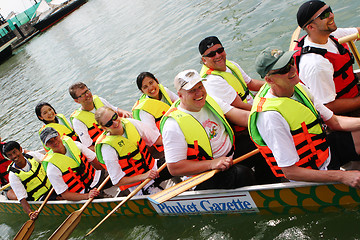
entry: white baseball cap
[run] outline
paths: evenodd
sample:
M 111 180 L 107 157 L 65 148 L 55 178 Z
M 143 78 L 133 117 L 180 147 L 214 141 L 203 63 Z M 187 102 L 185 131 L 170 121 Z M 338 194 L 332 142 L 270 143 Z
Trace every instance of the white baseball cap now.
M 194 87 L 197 83 L 202 81 L 206 81 L 206 79 L 201 77 L 197 71 L 192 69 L 188 69 L 190 70 L 181 71 L 183 72 L 178 73 L 174 80 L 174 85 L 176 90 L 179 91 L 180 89 L 189 90 Z

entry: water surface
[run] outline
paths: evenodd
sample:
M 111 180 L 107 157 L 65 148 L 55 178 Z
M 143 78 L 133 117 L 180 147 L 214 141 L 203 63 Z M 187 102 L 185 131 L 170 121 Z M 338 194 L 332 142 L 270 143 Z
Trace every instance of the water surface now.
M 218 35 L 226 50 L 228 59 L 237 61 L 251 77 L 259 79 L 254 67 L 254 60 L 261 50 L 269 46 L 278 46 L 284 49 L 288 49 L 290 38 L 297 25 L 295 17 L 298 7 L 305 1 L 289 0 L 227 0 L 223 1 L 209 0 L 178 1 L 142 0 L 91 0 L 46 32 L 39 35 L 16 51 L 14 56 L 0 66 L 0 94 L 1 98 L 0 119 L 0 135 L 5 141 L 14 140 L 19 141 L 24 148 L 34 150 L 42 148 L 37 131 L 43 125 L 36 117 L 34 109 L 39 100 L 50 102 L 58 112 L 69 116 L 78 106 L 68 94 L 68 88 L 73 82 L 84 81 L 93 93 L 105 98 L 114 105 L 129 110 L 140 95 L 135 83 L 136 76 L 143 71 L 153 72 L 161 83 L 173 90 L 172 80 L 178 72 L 191 68 L 200 70 L 200 56 L 197 49 L 199 41 L 209 35 Z M 286 239 L 360 239 L 358 227 L 359 215 L 356 211 L 337 214 L 320 214 L 268 216 L 247 215 L 241 216 L 209 216 L 157 218 L 121 218 L 106 222 L 88 239 Z M 330 0 L 326 2 L 334 9 L 337 26 L 359 26 L 360 3 L 355 0 L 340 1 Z M 11 239 L 26 220 L 26 216 L 3 214 L 0 218 L 0 239 Z M 32 239 L 47 239 L 65 218 L 53 217 L 39 217 Z M 98 222 L 101 218 L 83 218 L 71 239 L 79 239 Z

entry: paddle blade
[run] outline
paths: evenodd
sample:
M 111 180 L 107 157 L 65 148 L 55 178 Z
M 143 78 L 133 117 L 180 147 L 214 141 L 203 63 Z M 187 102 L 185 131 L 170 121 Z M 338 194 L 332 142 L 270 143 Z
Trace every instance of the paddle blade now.
M 174 197 L 187 190 L 192 188 L 205 181 L 209 179 L 216 174 L 219 170 L 210 170 L 212 171 L 205 172 L 188 179 L 173 186 L 155 194 L 148 196 L 147 198 L 151 201 L 156 204 L 159 204 L 164 202 Z
M 29 239 L 34 229 L 35 225 L 35 221 L 33 220 L 28 220 L 28 221 L 24 223 L 22 227 L 19 231 L 14 238 L 14 240 L 25 240 Z
M 164 202 L 172 198 L 189 189 L 194 187 L 203 182 L 209 179 L 221 170 L 216 169 L 218 170 L 213 170 L 202 173 L 195 176 L 177 184 L 173 186 L 155 194 L 149 196 L 148 199 L 152 202 L 156 204 L 159 204 Z M 240 162 L 258 153 L 259 153 L 259 149 L 256 149 L 244 155 L 233 160 L 233 164 L 239 163 Z
M 79 223 L 81 219 L 81 215 L 82 211 L 77 210 L 69 215 L 67 218 L 58 228 L 50 237 L 49 240 L 63 240 L 68 239 L 68 238 Z

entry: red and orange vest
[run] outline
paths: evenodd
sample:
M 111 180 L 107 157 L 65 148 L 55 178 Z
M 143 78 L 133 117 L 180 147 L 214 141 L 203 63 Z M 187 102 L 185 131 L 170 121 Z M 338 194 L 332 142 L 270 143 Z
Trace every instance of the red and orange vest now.
M 270 148 L 266 144 L 259 132 L 256 125 L 258 114 L 265 111 L 278 111 L 284 118 L 288 122 L 296 149 L 300 159 L 296 164 L 297 166 L 306 168 L 319 169 L 327 159 L 329 156 L 329 149 L 326 140 L 326 135 L 322 127 L 322 120 L 320 115 L 317 111 L 301 85 L 297 84 L 295 87 L 295 92 L 302 102 L 299 102 L 293 99 L 285 97 L 269 98 L 265 98 L 266 93 L 270 90 L 269 84 L 265 84 L 260 90 L 254 99 L 254 103 L 250 113 L 249 122 L 249 130 L 251 138 L 252 139 L 271 168 L 275 176 L 280 177 L 284 177 L 284 175 L 277 163 Z
M 96 141 L 103 131 L 104 130 L 100 128 L 98 123 L 96 122 L 94 113 L 87 111 L 81 109 L 81 106 L 80 108 L 76 110 L 71 114 L 70 118 L 71 122 L 72 122 L 74 118 L 78 119 L 86 125 L 88 129 L 88 132 L 93 142 L 94 146 Z M 95 95 L 93 95 L 93 100 L 95 108 L 96 109 L 100 108 L 100 107 L 104 106 L 99 97 Z
M 294 50 L 299 50 L 294 55 L 296 65 L 299 71 L 299 63 L 301 55 L 311 53 L 321 54 L 324 58 L 328 59 L 333 66 L 334 70 L 333 79 L 335 84 L 336 94 L 337 94 L 336 98 L 352 98 L 360 94 L 356 85 L 358 81 L 353 71 L 353 67 L 352 66 L 354 62 L 354 58 L 348 48 L 347 43 L 341 44 L 332 36 L 330 36 L 331 41 L 335 43 L 339 52 L 339 54 L 329 52 L 325 49 L 307 46 L 303 48 L 305 35 L 299 41 L 297 45 Z
M 98 159 L 100 163 L 105 163 L 103 157 L 101 153 L 101 147 L 103 144 L 107 144 L 114 148 L 117 151 L 119 164 L 126 177 L 134 176 L 145 173 L 154 167 L 155 160 L 150 153 L 148 148 L 135 127 L 129 120 L 123 118 L 121 119 L 123 126 L 124 130 L 127 137 L 119 135 L 106 135 L 107 132 L 104 132 L 99 138 L 96 143 L 95 147 L 95 151 Z M 124 190 L 130 187 L 135 186 L 141 183 L 141 181 L 135 183 L 127 185 L 120 186 L 120 190 Z
M 47 172 L 47 166 L 49 162 L 56 166 L 62 173 L 62 177 L 64 181 L 68 187 L 68 191 L 80 193 L 83 189 L 85 192 L 89 192 L 92 183 L 94 179 L 95 173 L 94 167 L 90 164 L 72 139 L 66 136 L 61 136 L 63 143 L 68 151 L 70 151 L 71 157 L 59 153 L 55 153 L 51 150 L 46 154 L 44 159 L 42 163 Z
M 0 150 L 0 186 L 7 184 L 9 182 L 8 175 L 8 167 L 12 162 L 12 161 L 5 159 Z M 3 146 L 4 142 L 1 142 L 0 145 L 1 149 Z

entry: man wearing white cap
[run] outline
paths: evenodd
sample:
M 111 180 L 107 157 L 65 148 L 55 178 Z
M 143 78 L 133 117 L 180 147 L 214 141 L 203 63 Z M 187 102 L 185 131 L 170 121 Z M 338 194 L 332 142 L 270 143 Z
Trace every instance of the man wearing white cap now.
M 253 140 L 277 177 L 285 177 L 290 180 L 316 182 L 341 182 L 353 187 L 360 187 L 360 171 L 346 171 L 336 170 L 320 171 L 318 170 L 337 169 L 342 165 L 350 161 L 359 161 L 359 142 L 351 140 L 351 135 L 343 134 L 351 130 L 355 140 L 360 138 L 360 118 L 354 118 L 334 115 L 332 111 L 312 97 L 308 89 L 300 84 L 293 58 L 294 51 L 285 52 L 275 48 L 267 48 L 257 57 L 255 63 L 257 72 L 265 79 L 266 83 L 256 95 L 249 119 L 249 131 Z M 327 135 L 323 126 L 323 122 L 334 131 Z
M 232 158 L 234 147 L 234 135 L 230 126 L 225 117 L 230 121 L 241 126 L 247 126 L 248 111 L 235 108 L 218 99 L 215 100 L 207 95 L 206 91 L 202 83 L 205 79 L 201 78 L 198 72 L 194 70 L 185 70 L 177 75 L 174 80 L 175 87 L 179 96 L 179 100 L 175 102 L 166 114 L 161 122 L 160 127 L 163 138 L 163 142 L 166 159 L 170 173 L 175 176 L 186 176 L 193 175 L 214 169 L 218 169 L 222 171 L 209 180 L 202 183 L 196 187 L 197 190 L 204 189 L 235 188 L 255 183 L 252 171 L 248 168 L 239 164 L 233 165 Z

